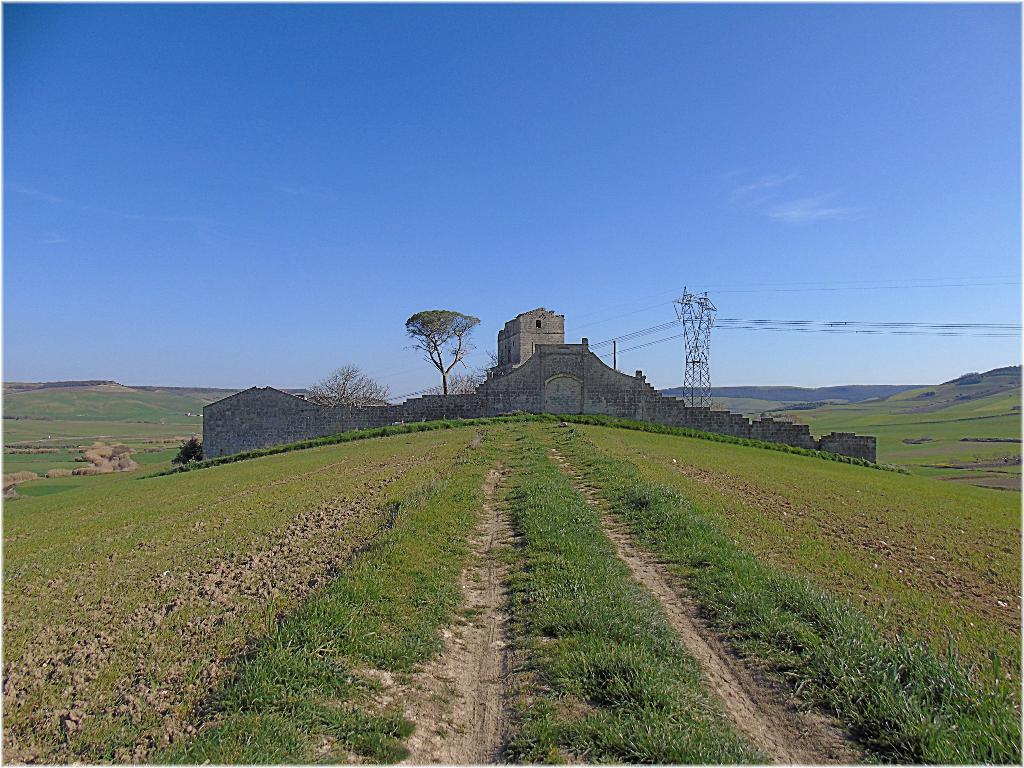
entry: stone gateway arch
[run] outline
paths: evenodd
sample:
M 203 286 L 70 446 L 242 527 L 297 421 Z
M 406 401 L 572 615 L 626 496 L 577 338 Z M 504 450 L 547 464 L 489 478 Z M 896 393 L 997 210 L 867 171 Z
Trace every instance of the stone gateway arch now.
M 612 369 L 590 350 L 586 337 L 578 344 L 564 343 L 564 316 L 539 307 L 509 320 L 498 334 L 498 363 L 472 394 L 426 395 L 394 405 L 366 407 L 319 405 L 270 387 L 253 387 L 203 407 L 204 457 L 211 458 L 350 430 L 427 420 L 494 416 L 516 412 L 568 414 L 601 414 L 833 452 L 870 461 L 876 461 L 876 438 L 838 432 L 815 439 L 808 426 L 766 418 L 754 420 L 727 411 L 688 407 L 680 400 L 659 395 L 639 370 L 631 376 Z

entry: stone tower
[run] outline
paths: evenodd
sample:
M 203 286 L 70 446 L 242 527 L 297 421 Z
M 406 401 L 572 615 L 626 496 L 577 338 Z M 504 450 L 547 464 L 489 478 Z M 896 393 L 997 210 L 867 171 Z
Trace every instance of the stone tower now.
M 538 345 L 547 344 L 564 344 L 564 316 L 543 308 L 538 308 L 531 311 L 523 313 L 508 321 L 498 335 L 497 345 L 498 363 L 492 375 L 503 375 L 526 362 L 533 354 Z

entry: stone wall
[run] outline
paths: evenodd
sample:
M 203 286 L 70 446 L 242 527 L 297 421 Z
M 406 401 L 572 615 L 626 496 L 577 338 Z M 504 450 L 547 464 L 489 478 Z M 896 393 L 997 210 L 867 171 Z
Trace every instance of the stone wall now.
M 249 389 L 204 407 L 204 455 L 209 458 L 346 431 L 406 422 L 491 416 L 519 411 L 567 414 L 601 414 L 821 450 L 876 461 L 876 438 L 836 432 L 816 440 L 806 425 L 766 419 L 754 420 L 726 411 L 686 407 L 681 400 L 661 396 L 638 370 L 633 377 L 607 367 L 585 344 L 541 344 L 523 365 L 487 379 L 472 395 L 426 395 L 397 405 L 374 407 L 323 407 L 269 387 Z
M 852 433 L 841 433 L 833 432 L 819 439 L 818 448 L 821 450 L 876 462 L 876 438 L 872 436 L 863 436 Z

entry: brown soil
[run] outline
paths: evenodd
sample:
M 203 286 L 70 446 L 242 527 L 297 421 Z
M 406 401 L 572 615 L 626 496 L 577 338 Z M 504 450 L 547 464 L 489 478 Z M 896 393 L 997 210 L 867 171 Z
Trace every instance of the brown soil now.
M 116 751 L 114 761 L 142 762 L 154 751 L 195 732 L 186 704 L 207 692 L 228 672 L 228 658 L 209 658 L 209 647 L 235 623 L 258 606 L 267 605 L 267 624 L 277 621 L 275 606 L 289 605 L 333 578 L 355 552 L 374 535 L 364 521 L 382 516 L 377 506 L 389 485 L 431 456 L 362 467 L 369 476 L 358 494 L 326 500 L 315 508 L 302 511 L 283 528 L 254 543 L 249 551 L 213 560 L 194 570 L 168 571 L 151 578 L 159 599 L 140 605 L 121 621 L 113 620 L 115 601 L 105 595 L 92 607 L 78 594 L 68 611 L 96 627 L 88 629 L 75 622 L 52 626 L 35 637 L 18 660 L 5 663 L 3 692 L 5 711 L 55 688 L 64 692 L 36 709 L 17 733 L 5 728 L 3 749 L 8 762 L 68 762 L 89 757 L 76 753 L 73 741 L 46 753 L 37 752 L 36 737 L 57 722 L 65 736 L 72 737 L 94 722 L 115 715 L 139 725 L 158 715 L 160 726 L 146 730 L 131 748 Z M 95 689 L 102 671 L 115 667 L 127 670 L 110 690 Z M 170 649 L 160 635 L 170 630 L 181 639 Z M 247 638 L 233 637 L 231 653 L 243 651 Z M 205 660 L 197 670 L 195 659 Z
M 582 482 L 578 473 L 556 451 L 555 458 L 588 501 L 600 511 L 604 531 L 615 547 L 618 556 L 630 569 L 634 578 L 654 595 L 666 613 L 669 624 L 683 643 L 700 664 L 707 687 L 719 700 L 736 729 L 743 734 L 774 763 L 790 764 L 853 763 L 861 756 L 848 737 L 829 719 L 819 714 L 798 709 L 796 700 L 780 686 L 758 676 L 724 645 L 700 617 L 698 607 L 685 593 L 685 587 L 653 556 L 634 545 L 626 528 L 613 520 L 595 490 Z
M 409 740 L 410 755 L 405 762 L 415 764 L 472 765 L 495 762 L 501 757 L 506 727 L 505 713 L 507 660 L 506 566 L 497 556 L 499 550 L 511 543 L 513 534 L 504 510 L 496 503 L 495 496 L 503 474 L 497 469 L 491 469 L 484 484 L 485 501 L 483 518 L 471 536 L 472 560 L 461 576 L 464 621 L 446 631 L 443 651 L 437 659 L 395 691 L 393 697 L 404 699 L 407 715 L 417 727 Z
M 989 475 L 978 475 L 966 477 L 946 477 L 941 479 L 948 481 L 974 485 L 976 486 L 1001 490 L 1017 491 L 1021 491 L 1022 487 L 1022 480 L 1021 475 L 1013 475 L 1006 473 Z

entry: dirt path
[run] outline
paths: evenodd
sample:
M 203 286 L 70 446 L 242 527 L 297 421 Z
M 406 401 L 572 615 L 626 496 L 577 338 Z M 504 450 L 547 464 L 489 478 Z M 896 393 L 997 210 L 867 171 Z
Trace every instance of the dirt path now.
M 513 536 L 506 513 L 496 502 L 497 488 L 503 476 L 499 469 L 491 469 L 484 484 L 484 515 L 470 538 L 471 560 L 459 579 L 465 597 L 462 609 L 464 620 L 445 632 L 444 648 L 438 658 L 415 676 L 409 688 L 405 711 L 416 727 L 408 743 L 410 754 L 405 763 L 461 765 L 491 763 L 499 761 L 504 744 L 505 716 L 504 704 L 507 672 L 506 566 L 497 557 L 499 548 L 511 544 Z
M 743 734 L 775 763 L 791 764 L 853 763 L 861 756 L 847 737 L 825 716 L 797 710 L 789 693 L 780 686 L 757 678 L 715 635 L 699 616 L 697 606 L 685 594 L 685 589 L 655 557 L 634 545 L 626 527 L 614 521 L 606 510 L 595 489 L 585 484 L 579 474 L 557 451 L 553 451 L 554 459 L 572 479 L 587 501 L 600 511 L 603 529 L 616 548 L 617 555 L 630 569 L 634 578 L 652 593 L 664 609 L 671 627 L 700 664 L 707 687 L 718 698 L 737 730 Z

